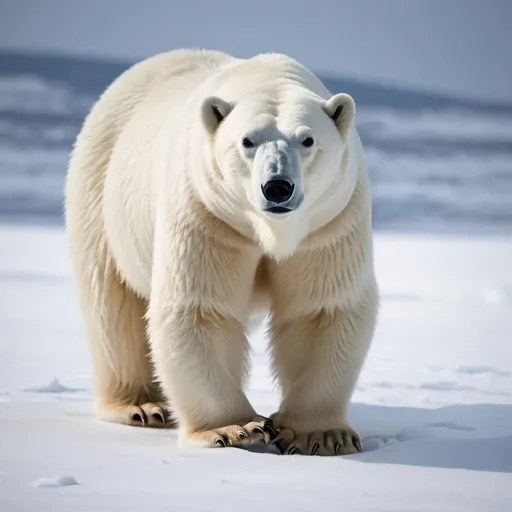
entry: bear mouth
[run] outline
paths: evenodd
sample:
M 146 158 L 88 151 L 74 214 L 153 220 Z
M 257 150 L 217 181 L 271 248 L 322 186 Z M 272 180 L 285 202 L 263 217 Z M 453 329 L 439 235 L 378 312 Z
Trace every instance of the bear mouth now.
M 275 214 L 282 214 L 291 212 L 292 210 L 289 208 L 281 206 L 273 206 L 265 209 L 264 211 L 267 212 Z

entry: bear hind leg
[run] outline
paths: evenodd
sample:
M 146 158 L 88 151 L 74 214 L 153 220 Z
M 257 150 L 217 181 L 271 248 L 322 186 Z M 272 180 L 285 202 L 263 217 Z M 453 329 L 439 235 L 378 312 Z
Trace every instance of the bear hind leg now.
M 146 301 L 140 298 L 122 282 L 110 258 L 105 258 L 106 264 L 96 264 L 89 268 L 89 272 L 83 272 L 84 265 L 79 275 L 82 309 L 86 323 L 93 368 L 97 418 L 104 421 L 136 426 L 165 427 L 174 426 L 165 406 L 163 395 L 153 377 L 145 328 Z

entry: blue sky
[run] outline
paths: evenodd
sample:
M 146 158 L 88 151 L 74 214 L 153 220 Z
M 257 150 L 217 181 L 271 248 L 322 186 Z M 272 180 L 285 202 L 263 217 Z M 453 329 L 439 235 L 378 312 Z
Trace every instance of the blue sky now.
M 252 1 L 232 0 L 138 0 L 0 0 L 0 48 L 132 59 L 179 47 L 202 47 L 219 49 L 243 56 L 269 51 L 287 52 L 318 72 L 325 72 L 471 97 L 486 96 L 490 99 L 502 99 L 512 102 L 512 0 L 263 0 Z

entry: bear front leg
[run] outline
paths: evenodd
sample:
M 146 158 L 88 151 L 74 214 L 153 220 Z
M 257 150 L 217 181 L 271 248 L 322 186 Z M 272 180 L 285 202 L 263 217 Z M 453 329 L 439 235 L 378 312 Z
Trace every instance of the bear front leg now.
M 359 435 L 347 424 L 347 407 L 372 340 L 377 312 L 377 287 L 372 277 L 361 283 L 361 288 L 358 292 L 345 288 L 348 293 L 345 297 L 337 291 L 336 282 L 329 271 L 320 265 L 315 271 L 315 260 L 309 256 L 309 269 L 313 268 L 313 272 L 295 272 L 297 259 L 278 265 L 273 274 L 274 303 L 269 329 L 274 371 L 282 387 L 282 399 L 278 412 L 270 416 L 280 433 L 274 441 L 283 454 L 336 455 L 350 454 L 362 451 Z M 292 280 L 293 275 L 304 276 Z M 330 263 L 324 259 L 322 264 Z
M 151 299 L 148 313 L 151 353 L 156 375 L 169 401 L 170 408 L 180 427 L 179 446 L 220 447 L 246 445 L 262 440 L 268 441 L 276 435 L 269 419 L 257 415 L 244 393 L 243 386 L 247 377 L 249 345 L 244 329 L 255 272 L 259 257 L 257 250 L 231 232 L 219 232 L 219 223 L 216 231 L 210 232 L 194 227 L 191 219 L 184 222 L 180 228 L 166 233 L 162 240 L 156 243 Z
M 152 352 L 157 376 L 170 401 L 170 406 L 180 425 L 180 446 L 224 447 L 249 444 L 262 440 L 267 442 L 276 435 L 269 419 L 258 416 L 249 402 L 243 390 L 243 383 L 246 376 L 248 348 L 242 325 L 238 320 L 208 308 L 199 306 L 191 307 L 176 304 L 168 311 L 162 311 L 152 320 L 151 337 Z
M 358 308 L 351 311 L 337 309 L 323 310 L 282 321 L 274 316 L 271 321 L 272 350 L 274 367 L 282 386 L 283 396 L 278 412 L 270 417 L 281 431 L 275 442 L 284 454 L 300 453 L 306 455 L 338 455 L 354 453 L 362 450 L 358 434 L 346 423 L 347 408 L 371 339 L 372 305 L 360 304 Z

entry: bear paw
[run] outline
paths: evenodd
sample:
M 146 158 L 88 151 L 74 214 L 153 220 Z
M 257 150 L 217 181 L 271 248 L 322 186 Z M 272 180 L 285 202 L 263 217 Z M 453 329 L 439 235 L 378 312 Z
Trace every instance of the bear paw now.
M 362 452 L 360 437 L 355 431 L 347 425 L 338 429 L 332 429 L 325 431 L 320 431 L 305 433 L 295 432 L 289 429 L 282 429 L 273 441 L 282 454 L 287 455 L 299 454 L 306 455 L 332 456 L 353 454 Z
M 167 413 L 163 404 L 159 403 L 147 403 L 140 405 L 103 405 L 98 408 L 97 415 L 99 419 L 104 421 L 140 427 L 167 428 L 175 426 L 173 421 L 169 418 Z
M 186 433 L 182 441 L 183 446 L 211 448 L 238 447 L 242 449 L 261 442 L 268 444 L 276 437 L 277 432 L 271 420 L 257 415 L 252 421 L 243 425 L 232 425 L 199 432 Z

